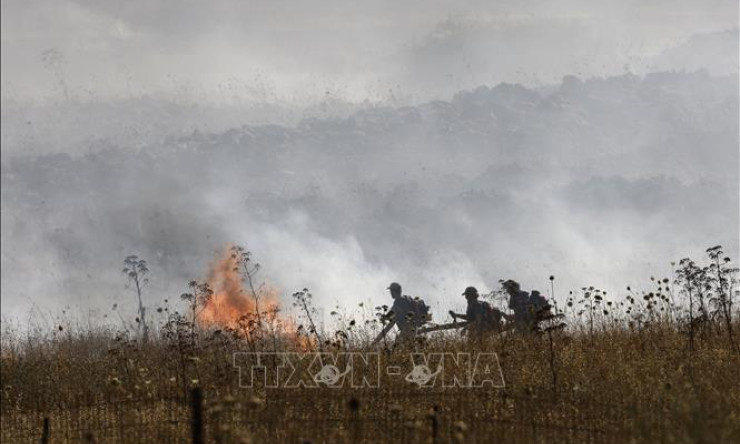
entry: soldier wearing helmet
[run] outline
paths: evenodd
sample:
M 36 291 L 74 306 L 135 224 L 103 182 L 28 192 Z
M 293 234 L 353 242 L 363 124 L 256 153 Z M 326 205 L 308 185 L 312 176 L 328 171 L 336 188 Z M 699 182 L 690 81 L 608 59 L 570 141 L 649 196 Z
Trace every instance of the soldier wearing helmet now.
M 388 288 L 394 301 L 390 309 L 383 315 L 382 320 L 387 323 L 383 329 L 371 344 L 375 345 L 387 335 L 394 326 L 398 326 L 399 331 L 398 340 L 403 341 L 407 341 L 413 339 L 416 335 L 416 330 L 428 320 L 428 306 L 420 299 L 402 295 L 402 286 L 398 283 L 393 281 Z
M 479 300 L 479 293 L 475 287 L 470 286 L 466 288 L 462 294 L 467 299 L 467 309 L 465 314 L 458 314 L 451 310 L 449 313 L 455 320 L 460 319 L 467 321 L 466 328 L 471 338 L 480 336 L 485 333 L 501 329 L 501 321 L 503 314 L 501 311 L 490 306 L 487 302 Z

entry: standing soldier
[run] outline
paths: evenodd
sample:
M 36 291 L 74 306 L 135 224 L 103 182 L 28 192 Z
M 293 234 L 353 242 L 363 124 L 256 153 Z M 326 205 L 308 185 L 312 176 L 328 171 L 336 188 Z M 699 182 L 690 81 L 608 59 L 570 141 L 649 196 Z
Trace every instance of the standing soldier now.
M 417 329 L 429 320 L 429 307 L 420 299 L 402 295 L 402 286 L 394 281 L 388 288 L 394 301 L 392 306 L 388 312 L 383 315 L 383 319 L 387 324 L 372 343 L 374 345 L 384 338 L 393 327 L 396 324 L 399 330 L 398 340 L 406 342 L 413 339 L 416 335 Z
M 451 310 L 449 313 L 455 320 L 460 319 L 467 321 L 464 328 L 466 328 L 470 339 L 480 339 L 484 334 L 495 331 L 500 331 L 501 327 L 501 321 L 504 316 L 500 310 L 492 307 L 486 301 L 480 301 L 478 292 L 475 287 L 470 286 L 466 288 L 462 295 L 464 295 L 467 301 L 467 309 L 465 314 L 458 314 Z

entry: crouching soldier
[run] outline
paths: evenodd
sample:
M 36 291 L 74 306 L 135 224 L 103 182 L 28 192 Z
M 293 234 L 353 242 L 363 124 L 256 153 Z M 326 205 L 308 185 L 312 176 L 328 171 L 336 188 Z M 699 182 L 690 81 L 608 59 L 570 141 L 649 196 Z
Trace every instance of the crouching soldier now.
M 514 328 L 519 331 L 526 331 L 530 330 L 529 326 L 531 317 L 528 308 L 529 294 L 526 292 L 521 290 L 520 284 L 513 280 L 508 280 L 502 283 L 503 290 L 509 295 L 508 308 L 512 310 L 514 314 L 512 319 Z
M 550 316 L 550 306 L 545 298 L 541 295 L 539 291 L 533 290 L 531 294 L 525 291 L 521 290 L 520 284 L 512 280 L 506 280 L 502 285 L 505 291 L 509 296 L 509 308 L 514 312 L 513 319 L 514 328 L 521 333 L 530 333 L 534 331 L 537 326 L 539 321 Z
M 374 345 L 383 339 L 395 325 L 400 330 L 397 339 L 400 343 L 412 340 L 416 337 L 417 330 L 431 319 L 428 305 L 422 300 L 418 298 L 412 298 L 402 294 L 402 286 L 394 281 L 388 288 L 394 301 L 392 306 L 381 318 L 386 325 L 372 343 Z
M 460 314 L 450 311 L 449 313 L 455 320 L 459 319 L 466 321 L 464 328 L 469 336 L 469 339 L 478 339 L 489 333 L 501 331 L 502 325 L 502 319 L 504 315 L 501 311 L 493 307 L 485 301 L 480 301 L 478 292 L 476 288 L 471 286 L 466 288 L 462 295 L 464 295 L 467 301 L 467 309 L 465 314 Z

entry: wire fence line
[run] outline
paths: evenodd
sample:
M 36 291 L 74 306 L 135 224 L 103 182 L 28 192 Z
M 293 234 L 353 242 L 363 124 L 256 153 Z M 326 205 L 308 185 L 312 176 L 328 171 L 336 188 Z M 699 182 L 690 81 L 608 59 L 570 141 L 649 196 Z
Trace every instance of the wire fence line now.
M 523 395 L 514 396 L 483 390 L 431 391 L 426 390 L 353 392 L 328 390 L 275 391 L 256 401 L 248 396 L 241 398 L 211 396 L 206 392 L 201 401 L 195 396 L 160 399 L 128 399 L 117 402 L 58 407 L 33 411 L 3 411 L 1 441 L 13 443 L 76 443 L 80 442 L 121 443 L 243 442 L 248 437 L 254 442 L 304 443 L 381 442 L 397 443 L 420 442 L 445 443 L 453 442 L 478 443 L 490 442 L 511 443 L 576 442 L 601 443 L 622 443 L 632 439 L 638 431 L 653 442 L 660 442 L 664 429 L 660 420 L 661 409 L 652 404 L 650 410 L 642 410 L 637 403 L 600 403 L 573 397 L 541 398 Z M 45 442 L 44 420 L 49 424 Z

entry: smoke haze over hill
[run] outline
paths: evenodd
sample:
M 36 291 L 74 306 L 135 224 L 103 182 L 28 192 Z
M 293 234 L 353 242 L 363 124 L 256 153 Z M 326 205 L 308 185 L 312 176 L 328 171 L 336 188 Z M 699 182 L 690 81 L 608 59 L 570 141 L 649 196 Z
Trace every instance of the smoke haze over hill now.
M 465 304 L 459 293 L 469 284 L 490 291 L 505 277 L 521 280 L 525 288 L 549 289 L 548 275 L 555 275 L 558 295 L 590 284 L 615 293 L 669 274 L 671 260 L 702 255 L 705 248 L 721 242 L 733 259 L 739 258 L 738 35 L 724 17 L 738 5 L 719 1 L 711 13 L 701 14 L 692 2 L 669 3 L 674 23 L 662 22 L 664 6 L 613 7 L 607 20 L 586 1 L 558 10 L 548 2 L 504 2 L 499 10 L 474 15 L 432 4 L 393 18 L 388 12 L 349 10 L 338 3 L 329 15 L 291 1 L 297 18 L 277 17 L 272 3 L 215 2 L 207 8 L 68 1 L 49 6 L 48 2 L 3 2 L 2 203 L 2 314 L 11 317 L 27 314 L 33 304 L 54 309 L 72 305 L 107 311 L 113 302 L 133 300 L 123 287 L 121 259 L 135 253 L 151 263 L 150 306 L 180 295 L 189 280 L 205 277 L 206 266 L 228 242 L 246 245 L 264 267 L 259 276 L 287 294 L 308 286 L 323 307 L 382 301 L 389 281 L 403 282 L 406 293 L 428 297 L 437 316 Z M 21 31 L 12 18 L 28 18 L 40 10 L 50 26 L 43 32 Z M 57 45 L 57 62 L 36 66 L 52 35 L 66 35 Z M 353 39 L 335 39 L 350 16 L 359 24 Z M 228 81 L 228 72 L 255 73 L 260 75 Z

